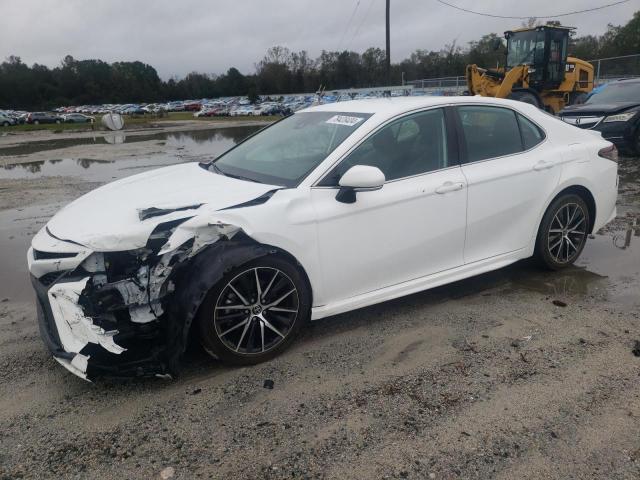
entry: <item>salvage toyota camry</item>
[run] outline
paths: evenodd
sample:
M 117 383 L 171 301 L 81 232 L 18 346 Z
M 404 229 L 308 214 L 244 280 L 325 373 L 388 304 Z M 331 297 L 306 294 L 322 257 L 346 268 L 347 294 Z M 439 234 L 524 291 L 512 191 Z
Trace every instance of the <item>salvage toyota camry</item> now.
M 180 164 L 125 178 L 92 191 L 60 210 L 34 238 L 27 258 L 37 297 L 41 335 L 57 361 L 78 376 L 89 379 L 99 376 L 149 376 L 175 373 L 190 338 L 199 341 L 210 355 L 228 364 L 252 364 L 271 358 L 284 350 L 308 322 L 473 276 L 534 255 L 551 270 L 567 267 L 578 258 L 589 235 L 616 216 L 617 150 L 597 132 L 581 130 L 521 102 L 471 97 L 415 97 L 346 102 L 312 107 L 288 117 L 255 134 L 211 162 Z

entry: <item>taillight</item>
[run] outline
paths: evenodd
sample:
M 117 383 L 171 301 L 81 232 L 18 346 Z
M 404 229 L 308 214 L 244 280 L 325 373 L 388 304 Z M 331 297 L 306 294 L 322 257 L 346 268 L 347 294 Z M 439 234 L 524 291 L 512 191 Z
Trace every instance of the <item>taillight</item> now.
M 601 157 L 616 162 L 617 164 L 618 160 L 618 151 L 615 145 L 610 145 L 610 146 L 600 149 L 597 155 Z

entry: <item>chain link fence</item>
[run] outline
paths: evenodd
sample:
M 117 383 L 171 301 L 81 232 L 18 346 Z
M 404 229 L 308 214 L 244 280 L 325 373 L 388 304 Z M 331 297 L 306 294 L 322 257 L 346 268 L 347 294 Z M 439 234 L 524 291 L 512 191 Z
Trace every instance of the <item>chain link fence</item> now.
M 594 73 L 595 77 L 594 82 L 597 85 L 611 81 L 626 78 L 640 77 L 640 54 L 629 55 L 589 60 L 594 67 Z

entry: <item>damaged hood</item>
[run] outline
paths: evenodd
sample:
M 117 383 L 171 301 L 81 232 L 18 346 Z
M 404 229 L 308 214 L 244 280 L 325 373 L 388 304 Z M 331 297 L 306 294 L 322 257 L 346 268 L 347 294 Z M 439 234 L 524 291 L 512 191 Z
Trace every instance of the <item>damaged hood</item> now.
M 210 172 L 195 163 L 186 163 L 158 169 L 129 177 L 110 183 L 88 193 L 64 207 L 46 224 L 50 233 L 60 239 L 75 242 L 97 251 L 121 251 L 144 247 L 150 234 L 158 224 L 168 221 L 195 216 L 205 211 L 214 211 L 249 201 L 279 187 L 236 179 Z

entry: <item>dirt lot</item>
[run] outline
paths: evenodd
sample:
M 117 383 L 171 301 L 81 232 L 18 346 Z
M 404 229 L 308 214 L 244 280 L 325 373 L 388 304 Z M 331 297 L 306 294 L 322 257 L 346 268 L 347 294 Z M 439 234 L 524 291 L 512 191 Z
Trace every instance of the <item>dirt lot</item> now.
M 38 335 L 24 255 L 31 236 L 64 203 L 106 181 L 160 165 L 211 156 L 251 130 L 211 132 L 166 132 L 132 143 L 85 142 L 53 143 L 72 136 L 31 139 L 0 138 L 0 463 L 0 478 L 177 478 L 357 478 L 640 479 L 640 358 L 632 352 L 640 335 L 640 226 L 640 177 L 640 158 L 622 160 L 618 220 L 589 241 L 578 266 L 562 273 L 542 272 L 527 261 L 469 280 L 314 323 L 288 352 L 271 362 L 250 368 L 225 368 L 208 359 L 196 346 L 187 355 L 183 376 L 173 380 L 87 383 L 69 374 L 48 355 Z M 264 388 L 265 380 L 273 380 L 273 389 Z

